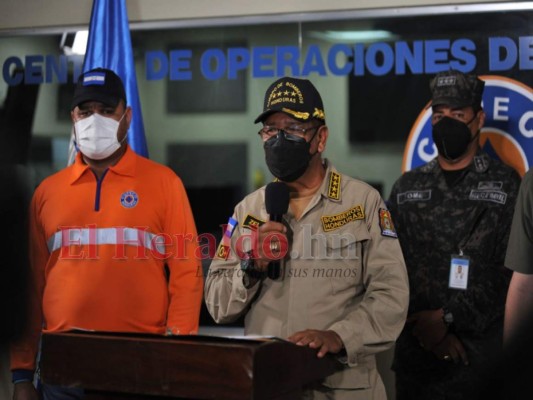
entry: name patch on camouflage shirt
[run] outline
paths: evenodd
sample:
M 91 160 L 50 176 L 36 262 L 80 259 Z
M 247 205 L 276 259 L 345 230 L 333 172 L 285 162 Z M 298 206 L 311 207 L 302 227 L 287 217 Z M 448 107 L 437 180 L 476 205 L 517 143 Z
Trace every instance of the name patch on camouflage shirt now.
M 480 201 L 488 201 L 493 202 L 504 205 L 506 202 L 507 197 L 507 193 L 499 191 L 483 190 L 471 190 L 469 197 L 469 200 Z
M 402 204 L 406 202 L 415 201 L 429 201 L 431 198 L 432 189 L 427 189 L 429 190 L 413 191 L 409 191 L 397 194 L 397 200 L 398 204 Z
M 322 216 L 321 218 L 323 226 L 323 230 L 326 232 L 334 230 L 340 228 L 348 223 L 353 221 L 358 220 L 364 219 L 364 211 L 362 205 L 358 205 L 342 213 L 330 216 Z
M 478 183 L 478 189 L 484 190 L 489 189 L 501 189 L 503 186 L 503 182 L 501 181 L 482 181 Z

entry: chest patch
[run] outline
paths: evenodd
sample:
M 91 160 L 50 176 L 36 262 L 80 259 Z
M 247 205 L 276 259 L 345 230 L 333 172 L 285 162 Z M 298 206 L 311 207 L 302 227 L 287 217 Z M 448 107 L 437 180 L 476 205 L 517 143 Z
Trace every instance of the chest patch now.
M 504 205 L 506 202 L 507 197 L 507 193 L 499 191 L 493 190 L 471 190 L 469 197 L 469 200 L 478 201 L 488 201 L 493 202 Z
M 121 196 L 120 201 L 123 207 L 128 208 L 132 208 L 136 206 L 138 202 L 138 196 L 136 192 L 132 191 L 126 191 L 128 192 L 124 192 Z
M 501 181 L 482 181 L 478 183 L 478 189 L 483 190 L 491 189 L 494 190 L 501 189 L 503 186 L 503 182 Z
M 324 232 L 326 232 L 334 230 L 340 228 L 348 223 L 353 221 L 358 220 L 364 219 L 364 211 L 362 205 L 358 205 L 350 209 L 339 214 L 328 216 L 326 215 L 321 217 Z
M 252 228 L 256 228 L 260 226 L 265 223 L 265 221 L 253 216 L 249 214 L 245 217 L 245 218 L 242 224 L 243 227 Z
M 402 204 L 406 202 L 417 201 L 430 201 L 432 192 L 431 188 L 426 190 L 416 191 L 409 191 L 397 194 L 397 200 L 398 204 Z

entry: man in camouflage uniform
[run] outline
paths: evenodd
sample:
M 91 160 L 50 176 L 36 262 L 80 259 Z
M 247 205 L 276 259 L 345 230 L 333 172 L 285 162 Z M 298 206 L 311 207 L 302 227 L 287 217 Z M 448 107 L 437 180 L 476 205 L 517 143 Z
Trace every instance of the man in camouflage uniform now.
M 480 375 L 480 371 L 501 350 L 504 303 L 511 273 L 503 265 L 515 201 L 520 181 L 519 175 L 511 168 L 491 158 L 479 148 L 479 136 L 485 117 L 481 104 L 484 82 L 476 77 L 451 70 L 439 74 L 431 81 L 433 138 L 438 150 L 438 156 L 427 164 L 404 174 L 394 185 L 388 202 L 406 262 L 410 283 L 410 303 L 407 323 L 397 343 L 393 368 L 396 372 L 397 400 L 409 400 L 470 399 Z
M 269 170 L 290 189 L 289 209 L 281 222 L 270 221 L 265 205 L 265 187 L 255 191 L 237 205 L 206 278 L 205 297 L 208 310 L 218 323 L 231 322 L 245 313 L 245 333 L 282 337 L 298 345 L 316 349 L 318 358 L 330 352 L 340 358 L 339 370 L 305 393 L 305 399 L 386 399 L 385 389 L 376 368 L 375 354 L 392 346 L 404 324 L 408 300 L 408 286 L 406 270 L 396 233 L 390 221 L 390 215 L 377 191 L 365 183 L 342 174 L 320 156 L 325 149 L 328 134 L 321 97 L 309 80 L 282 78 L 272 84 L 266 93 L 264 110 L 255 121 L 265 124 L 259 132 L 262 141 Z M 270 259 L 268 250 L 275 252 L 286 251 L 279 278 L 266 276 Z M 244 238 L 252 236 L 255 231 L 258 235 L 258 245 L 252 247 Z

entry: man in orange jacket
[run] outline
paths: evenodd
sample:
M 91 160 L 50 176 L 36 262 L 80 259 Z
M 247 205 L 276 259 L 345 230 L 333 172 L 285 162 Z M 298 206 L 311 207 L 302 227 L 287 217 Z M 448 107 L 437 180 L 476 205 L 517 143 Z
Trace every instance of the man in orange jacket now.
M 32 384 L 40 333 L 73 330 L 167 334 L 195 334 L 198 329 L 203 283 L 200 260 L 195 257 L 196 230 L 188 199 L 181 180 L 168 168 L 137 155 L 127 146 L 126 137 L 132 115 L 121 79 L 111 70 L 95 69 L 80 75 L 71 107 L 71 116 L 74 124 L 78 154 L 74 164 L 45 179 L 36 190 L 32 199 L 30 225 L 31 267 L 31 292 L 28 328 L 22 338 L 11 345 L 11 366 L 15 388 L 15 399 L 37 399 L 37 393 Z M 64 388 L 51 388 L 43 385 L 43 398 L 56 398 L 55 390 L 68 390 Z

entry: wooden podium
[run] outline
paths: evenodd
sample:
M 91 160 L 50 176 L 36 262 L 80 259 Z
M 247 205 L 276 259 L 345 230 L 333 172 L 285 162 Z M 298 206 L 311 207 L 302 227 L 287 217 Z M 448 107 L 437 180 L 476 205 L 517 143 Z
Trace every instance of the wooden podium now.
M 56 333 L 42 335 L 41 380 L 50 384 L 84 388 L 89 399 L 150 399 L 157 400 L 162 398 L 198 399 L 298 399 L 303 386 L 327 376 L 341 368 L 341 364 L 332 357 L 317 358 L 315 350 L 276 339 L 240 339 L 205 336 L 182 336 L 168 337 L 147 335 L 81 333 Z

